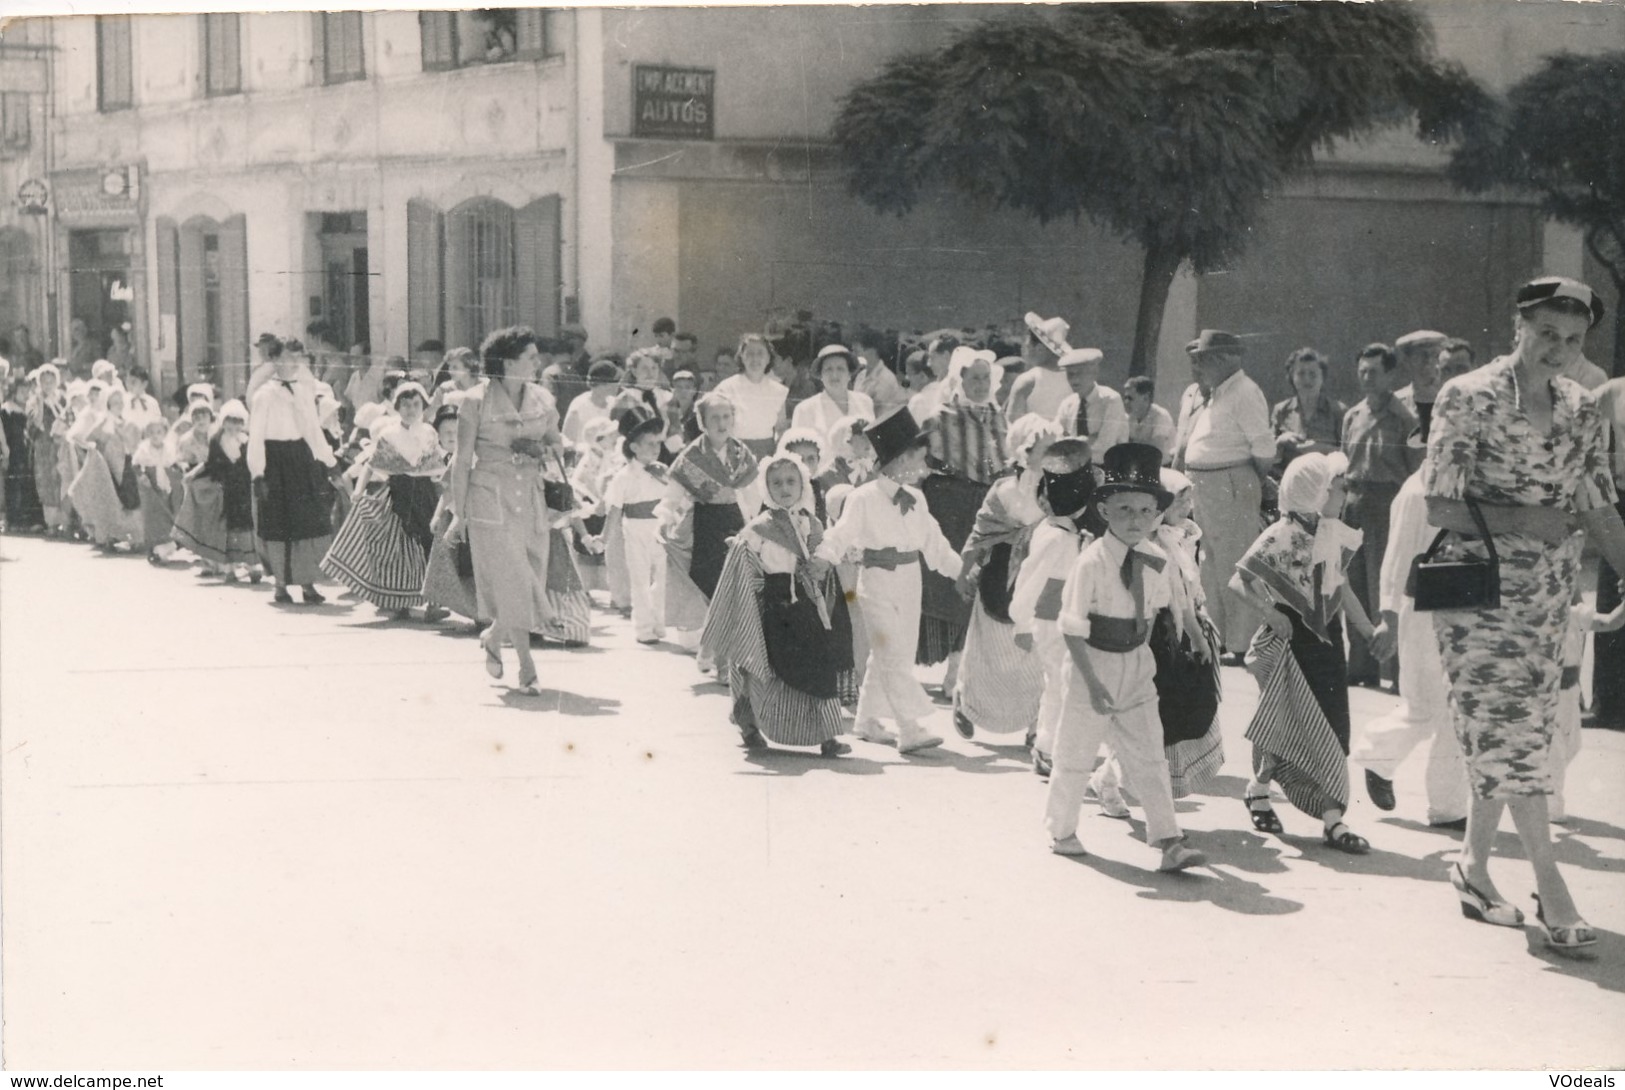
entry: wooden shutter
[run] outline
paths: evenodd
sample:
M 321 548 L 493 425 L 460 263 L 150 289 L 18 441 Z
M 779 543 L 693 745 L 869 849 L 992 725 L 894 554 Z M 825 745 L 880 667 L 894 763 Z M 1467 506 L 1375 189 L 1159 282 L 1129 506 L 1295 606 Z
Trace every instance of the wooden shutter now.
M 424 11 L 419 13 L 422 50 L 422 67 L 425 71 L 449 69 L 458 66 L 458 46 L 456 28 L 456 13 L 443 11 Z
M 328 32 L 328 58 L 330 81 L 357 79 L 364 77 L 362 12 L 356 11 L 326 13 Z
M 31 143 L 30 120 L 30 97 L 22 93 L 0 93 L 0 147 L 10 151 L 22 151 L 27 149 Z
M 173 219 L 160 217 L 156 222 L 156 257 L 157 279 L 156 290 L 159 318 L 158 336 L 153 338 L 154 342 L 160 342 L 164 330 L 170 329 L 173 343 L 158 343 L 157 359 L 175 360 L 175 380 L 177 385 L 185 385 L 185 372 L 181 364 L 180 331 L 179 231 Z
M 408 307 L 409 343 L 414 346 L 430 339 L 446 341 L 443 288 L 445 251 L 444 218 L 438 209 L 428 201 L 414 199 L 407 202 L 407 243 Z
M 556 194 L 534 200 L 519 211 L 515 220 L 515 239 L 517 251 L 517 280 L 518 320 L 533 327 L 538 333 L 549 336 L 556 334 L 559 326 L 559 309 L 562 286 L 560 225 L 561 201 Z
M 123 15 L 97 16 L 98 84 L 98 106 L 103 112 L 126 108 L 132 104 L 132 70 L 130 17 Z
M 181 373 L 191 375 L 194 381 L 198 378 L 198 368 L 205 358 L 206 348 L 204 266 L 203 235 L 216 229 L 212 221 L 193 219 L 179 229 L 176 280 L 179 287 L 177 367 Z
M 206 92 L 211 95 L 232 94 L 241 91 L 240 21 L 237 13 L 204 14 L 205 28 L 205 50 Z
M 325 13 L 321 12 L 311 12 L 312 42 L 311 61 L 313 68 L 313 82 L 318 85 L 327 82 L 326 73 L 326 28 Z
M 223 352 L 223 384 L 228 396 L 239 396 L 246 387 L 250 357 L 248 263 L 246 249 L 246 216 L 239 214 L 224 221 L 219 228 L 220 312 Z
M 519 57 L 538 57 L 546 55 L 546 13 L 545 9 L 523 8 L 517 10 L 515 34 L 516 40 L 516 51 Z

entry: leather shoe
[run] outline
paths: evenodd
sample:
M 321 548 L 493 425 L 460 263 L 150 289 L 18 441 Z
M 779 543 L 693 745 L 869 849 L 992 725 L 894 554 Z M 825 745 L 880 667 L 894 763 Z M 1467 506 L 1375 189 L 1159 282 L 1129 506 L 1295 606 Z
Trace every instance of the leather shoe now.
M 1394 811 L 1396 803 L 1392 781 L 1382 777 L 1368 768 L 1364 774 L 1367 791 L 1373 803 L 1380 811 Z
M 1467 818 L 1461 818 L 1453 820 L 1436 822 L 1430 822 L 1429 825 L 1433 828 L 1465 833 L 1467 826 Z

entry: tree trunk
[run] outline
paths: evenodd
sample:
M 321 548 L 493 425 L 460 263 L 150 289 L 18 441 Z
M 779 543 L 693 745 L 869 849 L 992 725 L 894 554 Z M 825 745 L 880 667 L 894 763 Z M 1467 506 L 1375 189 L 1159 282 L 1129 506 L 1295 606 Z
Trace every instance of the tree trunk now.
M 1182 262 L 1182 256 L 1170 248 L 1154 246 L 1145 251 L 1134 338 L 1129 370 L 1130 376 L 1155 375 L 1156 355 L 1164 313 L 1172 282 Z
M 1612 365 L 1609 371 L 1613 377 L 1625 376 L 1625 280 L 1615 279 L 1616 297 L 1619 301 L 1614 308 L 1614 340 Z

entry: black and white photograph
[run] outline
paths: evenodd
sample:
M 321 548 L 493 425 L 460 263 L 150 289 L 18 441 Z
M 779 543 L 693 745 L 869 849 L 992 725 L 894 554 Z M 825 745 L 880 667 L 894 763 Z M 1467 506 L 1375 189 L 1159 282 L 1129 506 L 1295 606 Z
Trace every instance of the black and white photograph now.
M 438 1087 L 503 1072 L 1256 1073 L 1429 1072 L 1522 1087 L 1625 1065 L 1625 1 L 1597 0 L 760 4 L 328 10 L 0 0 L 0 1066 L 9 1085 L 231 1086 L 248 1072 L 341 1086 L 415 1073 Z

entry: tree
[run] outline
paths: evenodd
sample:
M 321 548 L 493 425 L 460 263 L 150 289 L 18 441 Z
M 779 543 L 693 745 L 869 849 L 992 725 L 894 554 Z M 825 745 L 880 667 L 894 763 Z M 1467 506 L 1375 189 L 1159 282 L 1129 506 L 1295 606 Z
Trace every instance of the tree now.
M 1538 194 L 1544 213 L 1583 231 L 1587 250 L 1608 272 L 1621 298 L 1625 298 L 1625 51 L 1583 57 L 1563 52 L 1549 58 L 1541 69 L 1521 81 L 1468 125 L 1448 167 L 1453 182 L 1469 191 L 1481 193 L 1502 185 Z M 1612 374 L 1625 374 L 1625 315 L 1615 306 Z
M 845 96 L 833 128 L 852 194 L 879 211 L 904 215 L 930 186 L 944 186 L 982 202 L 1051 220 L 1086 217 L 1145 251 L 1130 373 L 1143 374 L 1152 363 L 1168 292 L 1178 268 L 1188 260 L 1199 274 L 1224 266 L 1241 255 L 1266 198 L 1338 140 L 1413 118 L 1426 139 L 1448 139 L 1461 124 L 1460 105 L 1479 101 L 1476 87 L 1459 68 L 1436 59 L 1429 25 L 1410 5 L 1387 3 L 1080 5 L 999 15 L 967 29 L 938 51 L 898 57 Z

